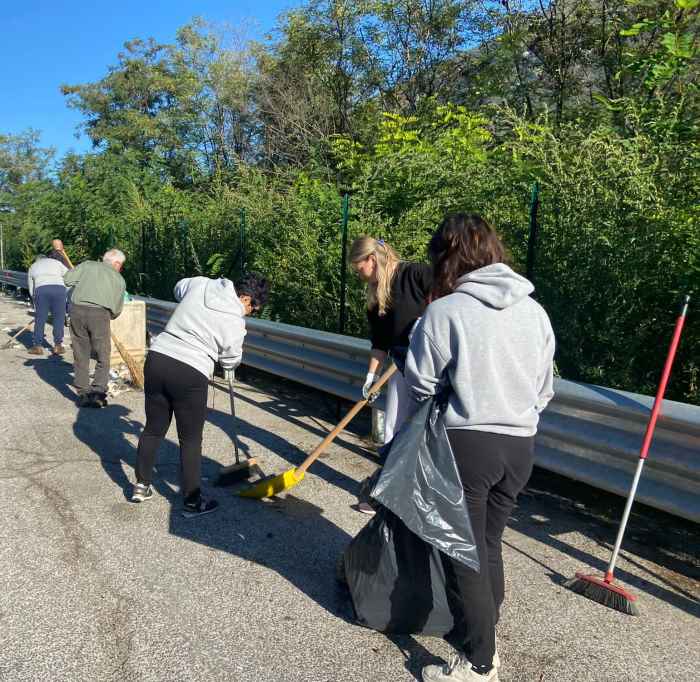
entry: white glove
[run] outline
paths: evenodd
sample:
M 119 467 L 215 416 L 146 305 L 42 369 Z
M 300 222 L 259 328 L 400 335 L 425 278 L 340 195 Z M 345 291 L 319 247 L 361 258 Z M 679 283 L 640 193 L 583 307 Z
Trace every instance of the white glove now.
M 364 399 L 371 402 L 376 398 L 376 394 L 370 396 L 369 392 L 371 388 L 375 382 L 377 378 L 376 374 L 372 372 L 367 372 L 366 379 L 362 389 L 362 394 Z

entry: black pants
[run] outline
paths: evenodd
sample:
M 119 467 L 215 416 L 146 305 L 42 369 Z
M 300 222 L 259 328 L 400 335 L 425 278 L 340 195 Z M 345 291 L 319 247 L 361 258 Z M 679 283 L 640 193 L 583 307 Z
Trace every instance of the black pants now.
M 111 345 L 110 326 L 111 316 L 109 311 L 105 308 L 80 305 L 73 305 L 71 317 L 71 341 L 74 357 L 74 384 L 81 395 L 90 392 L 106 394 L 109 376 Z M 92 386 L 89 385 L 89 369 L 90 357 L 94 350 L 97 360 Z
M 146 424 L 139 440 L 137 456 L 136 477 L 139 483 L 150 484 L 158 448 L 169 428 L 174 413 L 180 446 L 182 491 L 187 501 L 196 500 L 200 494 L 202 436 L 207 409 L 208 378 L 189 365 L 151 350 L 144 366 Z
M 534 437 L 516 437 L 477 431 L 452 429 L 448 432 L 464 489 L 472 526 L 475 536 L 481 569 L 478 573 L 459 563 L 446 558 L 444 562 L 447 576 L 448 599 L 458 607 L 454 611 L 457 623 L 447 639 L 461 647 L 472 665 L 490 668 L 495 650 L 495 630 L 504 596 L 504 574 L 501 545 L 503 532 L 518 495 L 529 479 L 532 470 Z

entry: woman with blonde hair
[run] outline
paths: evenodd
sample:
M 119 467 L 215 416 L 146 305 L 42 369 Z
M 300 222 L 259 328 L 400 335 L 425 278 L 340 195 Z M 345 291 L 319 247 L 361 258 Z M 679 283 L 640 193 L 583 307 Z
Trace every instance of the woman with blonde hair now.
M 365 236 L 357 239 L 352 244 L 349 258 L 352 268 L 367 285 L 367 311 L 372 349 L 365 383 L 363 387 L 363 396 L 367 397 L 369 390 L 378 377 L 379 370 L 389 355 L 400 371 L 395 373 L 388 384 L 384 442 L 389 443 L 405 419 L 411 402 L 403 375 L 403 370 L 411 329 L 426 307 L 429 294 L 432 288 L 432 268 L 426 264 L 401 261 L 397 253 L 381 239 Z M 371 512 L 365 505 L 360 503 L 360 511 Z

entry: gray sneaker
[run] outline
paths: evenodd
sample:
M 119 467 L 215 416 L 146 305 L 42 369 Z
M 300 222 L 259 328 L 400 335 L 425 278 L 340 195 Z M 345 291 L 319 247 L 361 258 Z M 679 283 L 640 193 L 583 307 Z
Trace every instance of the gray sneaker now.
M 430 665 L 423 668 L 422 673 L 423 682 L 498 682 L 498 672 L 495 666 L 487 674 L 483 675 L 477 673 L 473 670 L 470 661 L 462 654 L 454 654 L 450 659 L 449 663 L 444 665 Z
M 131 501 L 138 503 L 145 501 L 149 499 L 153 496 L 153 490 L 151 485 L 147 485 L 139 483 L 136 483 L 134 486 L 131 497 Z

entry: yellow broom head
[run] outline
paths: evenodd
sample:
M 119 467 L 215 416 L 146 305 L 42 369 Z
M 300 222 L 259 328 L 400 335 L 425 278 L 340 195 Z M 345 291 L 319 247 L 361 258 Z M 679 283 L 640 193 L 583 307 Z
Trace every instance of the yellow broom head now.
M 279 475 L 263 479 L 245 488 L 237 493 L 239 496 L 257 499 L 261 499 L 270 497 L 290 489 L 302 481 L 304 477 L 304 473 L 297 474 L 295 469 L 290 469 Z

